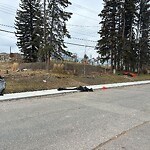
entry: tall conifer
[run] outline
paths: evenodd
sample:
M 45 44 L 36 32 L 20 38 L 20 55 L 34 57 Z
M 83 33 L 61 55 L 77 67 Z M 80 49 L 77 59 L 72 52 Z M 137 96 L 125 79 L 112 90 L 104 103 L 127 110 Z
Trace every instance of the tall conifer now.
M 54 0 L 50 0 L 48 5 L 47 12 L 47 34 L 48 32 L 47 40 L 48 38 L 47 44 L 49 48 L 48 49 L 48 60 L 51 56 L 52 57 L 59 59 L 62 59 L 62 54 L 71 55 L 71 53 L 65 50 L 66 47 L 64 43 L 64 38 L 66 37 L 70 38 L 69 32 L 68 31 L 66 27 L 66 23 L 71 17 L 72 13 L 65 11 L 65 10 L 71 3 L 67 0 L 60 0 L 62 1 Z
M 24 59 L 27 62 L 33 62 L 37 61 L 38 57 L 38 51 L 41 45 L 41 40 L 43 32 L 42 31 L 42 20 L 41 11 L 40 0 L 21 0 L 20 7 L 20 8 L 21 9 L 17 10 L 17 14 L 15 22 L 16 33 L 17 39 L 17 45 L 22 53 L 23 53 Z

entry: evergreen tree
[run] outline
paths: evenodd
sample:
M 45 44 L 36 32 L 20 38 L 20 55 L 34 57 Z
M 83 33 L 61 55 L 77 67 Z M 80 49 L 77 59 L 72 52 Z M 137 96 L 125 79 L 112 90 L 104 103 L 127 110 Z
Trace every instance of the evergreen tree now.
M 20 8 L 21 9 L 17 10 L 17 14 L 15 22 L 16 34 L 18 40 L 17 41 L 17 45 L 22 53 L 23 53 L 24 59 L 27 62 L 34 62 L 38 60 L 38 51 L 40 47 L 42 42 L 41 40 L 43 35 L 42 28 L 43 18 L 42 20 L 41 9 L 40 0 L 21 0 L 20 7 Z
M 101 28 L 99 32 L 100 36 L 100 41 L 99 39 L 96 47 L 97 51 L 100 55 L 101 61 L 103 63 L 107 62 L 107 64 L 110 60 L 111 64 L 111 68 L 114 69 L 121 70 L 125 69 L 127 71 L 134 71 L 137 67 L 139 55 L 137 48 L 140 46 L 136 47 L 137 41 L 136 37 L 138 37 L 136 34 L 136 23 L 137 17 L 136 19 L 137 11 L 137 5 L 139 1 L 140 0 L 131 0 L 133 1 L 127 0 L 104 0 L 104 8 L 99 16 L 103 19 L 100 23 L 101 24 Z M 148 33 L 147 36 L 148 38 Z
M 144 70 L 144 67 L 150 64 L 150 0 L 139 0 L 137 14 L 137 43 L 138 59 L 138 69 L 139 73 L 143 68 Z
M 118 0 L 114 0 L 108 1 L 109 0 L 104 0 L 104 8 L 100 14 L 99 15 L 101 18 L 102 16 L 102 21 L 99 23 L 102 25 L 101 29 L 98 33 L 100 34 L 100 40 L 99 40 L 97 45 L 96 48 L 98 51 L 96 51 L 100 54 L 101 60 L 102 63 L 107 62 L 110 60 L 111 62 L 111 66 L 112 70 L 115 69 L 116 69 L 117 55 L 117 31 L 118 31 L 117 27 L 118 17 L 117 19 L 118 4 Z
M 68 31 L 66 27 L 66 21 L 68 21 L 71 17 L 72 13 L 68 12 L 65 11 L 65 10 L 71 3 L 67 0 L 50 0 L 48 5 L 47 14 L 47 26 L 48 24 L 47 30 L 48 36 L 46 37 L 48 40 L 46 45 L 48 46 L 48 51 L 47 53 L 48 61 L 51 56 L 58 59 L 62 59 L 62 54 L 68 55 L 72 56 L 70 55 L 72 54 L 64 49 L 67 48 L 64 43 L 64 39 L 65 37 L 70 38 L 69 32 Z
M 123 53 L 123 63 L 126 71 L 134 71 L 136 64 L 136 56 L 137 58 L 136 53 L 137 53 L 135 47 L 135 30 L 134 32 L 135 24 L 136 8 L 136 6 L 137 0 L 131 0 L 133 1 L 127 0 L 125 0 L 124 3 L 124 7 L 125 13 L 124 18 L 125 22 L 124 33 L 124 45 L 123 50 L 124 48 Z

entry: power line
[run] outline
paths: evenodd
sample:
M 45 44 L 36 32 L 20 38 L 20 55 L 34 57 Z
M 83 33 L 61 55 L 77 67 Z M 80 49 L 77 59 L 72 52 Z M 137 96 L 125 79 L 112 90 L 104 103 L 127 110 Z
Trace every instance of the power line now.
M 0 7 L 3 7 L 1 8 L 0 9 L 0 11 L 8 14 L 13 15 L 17 12 L 16 11 L 12 11 L 12 9 L 10 9 L 10 8 L 5 6 L 1 6 L 1 2 L 0 5 Z M 75 14 L 82 17 L 92 20 L 96 21 L 100 21 L 99 20 L 92 18 L 88 16 L 82 15 L 78 13 L 74 12 L 73 14 Z M 17 9 L 17 8 L 16 7 L 16 9 Z
M 68 24 L 69 26 L 80 27 L 82 28 L 87 27 L 87 28 L 90 27 L 99 27 L 97 26 L 86 26 L 78 25 Z M 86 36 L 90 36 L 91 38 L 91 34 L 86 34 L 79 32 L 81 33 L 77 32 L 71 31 L 70 32 L 82 35 Z M 10 28 L 15 28 L 15 27 L 11 25 L 1 24 L 0 25 L 1 26 L 2 26 Z M 88 33 L 89 33 L 89 32 L 88 31 Z M 94 37 L 94 36 L 93 35 L 93 37 Z
M 2 3 L 0 3 L 0 11 L 8 14 L 14 15 L 16 12 L 17 8 L 15 9 L 12 8 L 12 6 L 8 7 L 10 5 L 6 5 Z
M 100 13 L 93 10 L 83 6 L 74 2 L 71 2 L 74 4 L 71 6 L 79 7 L 77 8 L 84 9 L 93 13 L 99 14 Z
M 97 26 L 86 26 L 78 25 L 68 24 L 69 26 L 82 27 L 80 28 L 89 27 L 99 27 Z M 86 36 L 90 36 L 91 38 L 91 35 L 92 34 L 85 34 L 80 32 L 79 34 L 79 32 L 69 31 L 72 33 L 78 34 Z M 11 28 L 15 28 L 15 27 L 11 25 L 1 24 L 0 25 L 1 26 Z M 92 37 L 96 37 L 94 36 L 92 36 Z
M 83 28 L 87 27 L 88 28 L 92 28 L 95 27 L 93 28 L 97 27 L 96 28 L 100 26 L 87 26 L 81 25 L 71 24 L 67 24 L 67 26 L 79 27 Z M 16 27 L 4 24 L 0 24 L 0 26 L 11 27 L 9 28 L 14 28 Z
M 85 17 L 84 18 L 96 21 L 100 21 L 99 20 L 86 16 L 82 15 L 78 13 L 73 12 L 73 14 L 77 15 L 81 17 Z M 72 11 L 71 10 L 71 12 L 72 12 Z
M 85 34 L 80 32 L 69 31 L 69 33 L 73 33 L 85 36 L 89 36 L 95 38 L 97 37 L 92 35 L 95 35 L 95 33 L 89 33 Z
M 16 33 L 11 31 L 0 29 L 0 31 L 4 32 L 11 33 L 15 34 Z
M 16 27 L 8 25 L 2 24 L 0 24 L 0 26 L 8 27 L 10 28 L 14 28 Z
M 98 27 L 100 26 L 90 26 L 78 25 L 71 24 L 67 24 L 68 26 L 79 27 L 83 28 L 85 27 L 89 28 Z
M 94 43 L 98 41 L 87 40 L 89 39 L 84 39 L 73 37 L 70 38 L 75 39 L 85 41 L 94 42 Z
M 95 41 L 85 39 L 75 38 L 77 37 L 72 37 L 70 38 L 80 40 L 92 42 L 97 42 Z M 2 26 L 11 28 L 15 28 L 16 27 L 4 24 L 0 24 L 0 26 Z M 91 37 L 91 35 L 87 34 L 77 33 L 79 32 L 74 32 L 74 33 L 82 35 L 89 36 Z M 10 32 L 8 31 L 7 31 L 8 33 Z M 75 26 L 76 26 L 76 25 L 75 24 Z M 94 36 L 93 35 L 93 37 L 94 37 Z
M 88 47 L 95 48 L 95 46 L 87 45 L 80 44 L 76 43 L 64 42 L 65 43 L 71 45 L 79 46 L 84 47 Z
M 87 45 L 80 44 L 76 43 L 64 42 L 65 43 L 70 45 L 74 45 L 78 46 L 87 47 L 95 48 L 95 46 Z M 15 34 L 16 33 L 11 31 L 0 29 L 0 31 L 4 32 L 11 33 Z M 79 39 L 78 37 L 77 39 Z M 82 38 L 81 40 L 83 40 Z M 95 40 L 94 42 L 96 42 Z
M 18 8 L 13 6 L 15 5 L 11 5 L 5 4 L 0 2 L 0 5 L 10 9 L 11 11 L 12 9 L 15 10 Z
M 0 4 L 0 9 L 3 10 L 13 13 L 16 13 L 16 10 L 13 10 L 7 7 L 1 6 Z
M 1 12 L 12 15 L 14 16 L 15 15 L 11 13 L 4 10 L 0 10 Z

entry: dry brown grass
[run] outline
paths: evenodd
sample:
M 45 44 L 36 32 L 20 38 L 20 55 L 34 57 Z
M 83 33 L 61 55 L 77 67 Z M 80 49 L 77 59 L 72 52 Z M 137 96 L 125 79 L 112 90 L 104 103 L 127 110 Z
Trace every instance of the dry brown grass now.
M 17 71 L 12 71 L 11 68 L 12 64 L 8 64 L 4 63 L 6 64 L 0 64 L 1 76 L 2 74 L 5 78 L 6 82 L 6 89 L 5 93 L 11 93 L 28 91 L 43 90 L 52 89 L 62 87 L 73 87 L 90 85 L 94 85 L 110 83 L 125 82 L 135 81 L 146 80 L 150 80 L 150 75 L 142 75 L 134 77 L 129 77 L 121 75 L 112 75 L 104 73 L 96 72 L 89 74 L 89 72 L 85 75 L 75 75 L 71 72 L 69 75 L 67 72 L 64 72 L 64 66 L 59 65 L 61 66 L 54 67 L 55 69 L 48 72 L 45 70 L 37 70 L 29 69 L 29 68 L 25 71 L 15 72 Z M 72 72 L 70 65 L 69 68 Z M 5 71 L 8 70 L 8 72 Z

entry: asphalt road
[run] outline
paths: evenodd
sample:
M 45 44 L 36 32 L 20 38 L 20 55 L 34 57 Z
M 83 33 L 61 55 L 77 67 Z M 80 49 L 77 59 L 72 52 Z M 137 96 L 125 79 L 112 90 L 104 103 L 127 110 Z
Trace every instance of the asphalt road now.
M 89 93 L 77 93 L 55 96 L 50 96 L 38 98 L 33 98 L 7 102 L 0 102 L 0 150 L 149 150 L 150 148 L 150 84 L 145 85 L 125 87 L 103 90 L 99 90 Z

